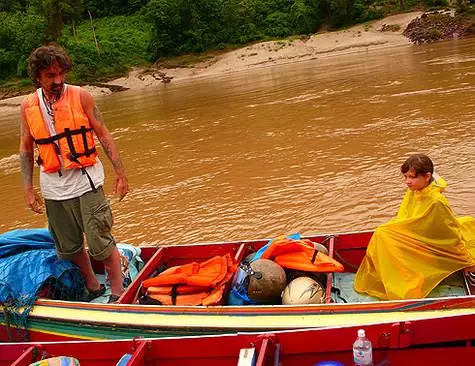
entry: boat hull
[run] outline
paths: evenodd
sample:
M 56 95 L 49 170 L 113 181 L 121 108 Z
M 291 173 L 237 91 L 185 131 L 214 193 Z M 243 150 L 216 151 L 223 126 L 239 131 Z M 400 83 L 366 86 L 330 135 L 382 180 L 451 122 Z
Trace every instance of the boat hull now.
M 259 333 L 240 333 L 217 336 L 185 337 L 162 339 L 134 339 L 122 340 L 31 343 L 12 343 L 0 344 L 0 366 L 13 364 L 17 366 L 26 365 L 45 355 L 49 357 L 67 355 L 78 359 L 81 365 L 117 365 L 118 360 L 126 353 L 130 354 L 129 366 L 152 364 L 167 365 L 237 365 L 241 349 L 253 349 L 256 353 L 256 366 L 262 366 L 271 364 L 300 365 L 315 365 L 319 362 L 331 360 L 341 362 L 346 365 L 352 364 L 352 346 L 360 325 L 330 328 Z M 368 338 L 372 343 L 374 364 L 383 365 L 470 365 L 475 355 L 475 315 L 471 314 L 408 321 L 384 322 L 364 326 Z
M 371 304 L 357 306 L 336 304 L 323 309 L 317 306 L 300 307 L 258 306 L 243 308 L 233 307 L 189 308 L 162 308 L 158 306 L 86 304 L 69 302 L 35 306 L 29 316 L 26 333 L 11 327 L 8 333 L 4 319 L 0 331 L 0 338 L 4 341 L 41 341 L 87 339 L 93 340 L 106 339 L 122 339 L 142 336 L 143 337 L 157 338 L 190 335 L 205 335 L 247 331 L 271 331 L 342 326 L 348 325 L 371 324 L 392 321 L 406 321 L 435 318 L 445 316 L 475 314 L 474 299 L 468 297 L 463 307 L 457 308 L 463 304 L 453 299 L 395 302 L 385 302 L 376 307 Z

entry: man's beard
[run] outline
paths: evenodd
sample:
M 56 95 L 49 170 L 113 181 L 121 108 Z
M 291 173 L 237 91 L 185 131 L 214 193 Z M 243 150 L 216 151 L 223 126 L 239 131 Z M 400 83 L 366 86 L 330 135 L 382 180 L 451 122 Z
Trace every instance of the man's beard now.
M 61 95 L 62 91 L 63 91 L 64 83 L 58 84 L 53 83 L 52 85 L 51 83 L 51 89 L 50 87 L 51 93 L 55 95 L 58 100 Z

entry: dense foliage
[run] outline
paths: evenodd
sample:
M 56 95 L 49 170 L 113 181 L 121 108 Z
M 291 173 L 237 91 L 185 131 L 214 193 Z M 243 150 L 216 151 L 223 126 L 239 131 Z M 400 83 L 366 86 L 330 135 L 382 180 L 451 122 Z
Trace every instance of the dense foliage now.
M 66 47 L 74 62 L 73 77 L 76 81 L 98 79 L 124 73 L 130 65 L 153 62 L 162 57 L 222 48 L 254 41 L 316 32 L 323 25 L 332 29 L 377 18 L 390 11 L 399 10 L 412 6 L 416 0 L 1 0 L 0 5 L 0 80 L 5 81 L 13 77 L 26 78 L 26 60 L 32 49 L 52 40 Z M 419 0 L 431 4 L 445 4 L 445 0 Z

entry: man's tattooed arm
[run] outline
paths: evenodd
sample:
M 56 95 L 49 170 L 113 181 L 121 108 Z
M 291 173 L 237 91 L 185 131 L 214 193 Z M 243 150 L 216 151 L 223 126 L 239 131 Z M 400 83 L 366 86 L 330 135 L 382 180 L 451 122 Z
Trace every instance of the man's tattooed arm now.
M 103 125 L 105 124 L 104 121 L 102 114 L 97 106 L 95 105 L 93 110 L 94 116 L 95 119 Z
M 29 131 L 27 124 L 23 118 L 20 124 L 20 163 L 21 171 L 23 176 L 25 188 L 29 188 L 33 186 L 33 167 L 34 163 L 33 144 L 33 139 Z M 22 106 L 22 117 L 24 113 Z
M 20 159 L 21 171 L 23 176 L 24 184 L 25 188 L 33 186 L 33 154 L 32 152 L 24 151 L 20 151 Z
M 112 164 L 115 172 L 114 192 L 119 198 L 120 201 L 129 191 L 128 181 L 125 174 L 125 170 L 121 160 L 113 138 L 109 130 L 105 125 L 102 115 L 98 107 L 97 107 L 91 94 L 85 90 L 81 88 L 81 104 L 88 118 L 92 128 L 103 148 L 105 153 L 108 157 Z
M 99 123 L 102 128 L 98 129 L 100 132 L 96 130 L 96 134 L 106 154 L 110 160 L 116 172 L 123 173 L 124 171 L 124 167 L 120 158 L 119 154 L 117 150 L 112 136 L 109 131 L 106 127 L 103 119 L 102 114 L 97 106 L 95 106 L 93 111 L 95 120 L 99 122 Z

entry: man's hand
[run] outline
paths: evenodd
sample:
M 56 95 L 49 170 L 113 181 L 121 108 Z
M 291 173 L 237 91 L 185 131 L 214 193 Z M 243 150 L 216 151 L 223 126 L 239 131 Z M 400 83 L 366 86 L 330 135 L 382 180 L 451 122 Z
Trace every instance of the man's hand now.
M 118 196 L 120 202 L 122 200 L 129 191 L 129 187 L 127 178 L 123 175 L 116 175 L 114 185 L 113 194 L 117 196 Z
M 41 215 L 44 211 L 44 205 L 42 200 L 38 193 L 35 191 L 33 187 L 31 187 L 25 189 L 25 200 L 29 208 L 33 211 Z

